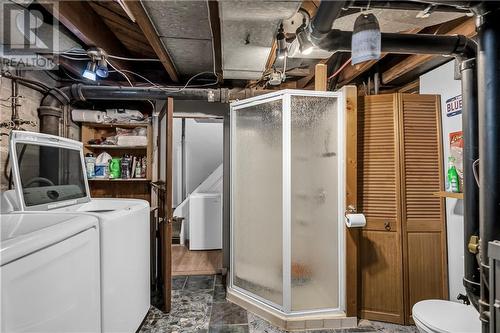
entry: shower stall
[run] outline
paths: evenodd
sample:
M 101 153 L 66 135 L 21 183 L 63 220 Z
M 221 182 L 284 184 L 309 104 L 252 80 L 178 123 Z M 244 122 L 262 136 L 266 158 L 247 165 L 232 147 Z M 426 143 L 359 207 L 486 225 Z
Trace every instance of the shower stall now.
M 228 298 L 241 305 L 272 314 L 282 320 L 297 318 L 345 318 L 344 208 L 345 204 L 345 132 L 344 101 L 341 93 L 292 90 L 284 90 L 236 102 L 231 105 L 231 265 Z

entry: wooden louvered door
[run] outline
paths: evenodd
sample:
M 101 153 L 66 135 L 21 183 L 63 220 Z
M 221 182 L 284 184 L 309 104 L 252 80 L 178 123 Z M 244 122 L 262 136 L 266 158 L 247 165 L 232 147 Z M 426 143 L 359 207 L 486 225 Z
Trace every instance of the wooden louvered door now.
M 402 215 L 405 298 L 405 311 L 406 323 L 411 323 L 411 308 L 417 302 L 424 299 L 448 299 L 447 274 L 446 231 L 444 212 L 444 199 L 432 194 L 443 189 L 440 124 L 440 97 L 433 95 L 421 95 L 399 94 L 400 141 L 402 192 Z
M 401 217 L 400 208 L 399 147 L 398 143 L 399 127 L 397 107 L 398 103 L 397 95 L 378 95 L 366 97 L 359 102 L 358 111 L 358 210 L 365 214 L 367 221 L 366 227 L 362 229 L 359 241 L 359 283 L 360 289 L 359 314 L 361 318 L 399 323 L 404 323 L 403 283 Z

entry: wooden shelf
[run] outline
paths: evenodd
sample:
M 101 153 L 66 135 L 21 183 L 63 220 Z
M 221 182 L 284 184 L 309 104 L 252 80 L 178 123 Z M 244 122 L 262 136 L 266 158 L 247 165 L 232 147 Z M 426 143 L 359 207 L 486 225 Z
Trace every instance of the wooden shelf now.
M 81 124 L 83 125 L 95 128 L 114 128 L 116 127 L 125 128 L 146 127 L 150 124 L 146 122 L 136 123 L 95 123 L 85 122 Z
M 118 149 L 122 150 L 129 149 L 133 150 L 136 149 L 147 149 L 147 146 L 128 146 L 108 145 L 101 145 L 85 144 L 84 147 L 86 148 L 105 149 Z
M 464 195 L 463 193 L 457 193 L 444 191 L 441 191 L 433 193 L 433 195 L 441 197 L 452 198 L 459 199 L 463 199 Z
M 106 178 L 94 178 L 92 179 L 87 179 L 90 181 L 103 181 L 118 182 L 122 181 L 127 182 L 149 182 L 150 180 L 151 179 L 143 178 L 130 178 L 126 179 L 122 178 L 112 178 L 114 179 Z

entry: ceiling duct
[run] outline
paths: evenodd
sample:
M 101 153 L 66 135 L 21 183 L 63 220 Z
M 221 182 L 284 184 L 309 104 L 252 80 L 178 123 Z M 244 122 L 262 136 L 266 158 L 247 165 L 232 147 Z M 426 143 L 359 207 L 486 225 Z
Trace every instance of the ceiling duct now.
M 225 79 L 232 79 L 255 80 L 261 78 L 266 65 L 277 30 L 281 21 L 293 16 L 300 7 L 302 1 L 238 1 L 224 0 L 219 2 L 221 25 L 223 75 Z

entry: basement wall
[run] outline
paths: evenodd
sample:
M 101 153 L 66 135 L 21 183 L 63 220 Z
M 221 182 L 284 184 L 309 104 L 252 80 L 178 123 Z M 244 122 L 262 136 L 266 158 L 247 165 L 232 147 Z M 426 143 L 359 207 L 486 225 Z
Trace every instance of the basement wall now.
M 448 157 L 450 156 L 449 137 L 450 133 L 462 130 L 462 114 L 449 117 L 447 116 L 446 101 L 450 98 L 461 95 L 461 80 L 454 80 L 454 61 L 451 61 L 425 74 L 420 77 L 420 94 L 437 94 L 441 95 L 441 106 L 443 149 L 444 156 L 443 161 L 443 176 L 446 181 L 447 165 Z M 460 294 L 465 294 L 465 290 L 463 286 L 462 281 L 464 274 L 464 266 L 463 201 L 458 199 L 446 198 L 447 241 L 448 253 L 449 295 L 451 301 L 457 301 L 456 297 Z
M 18 108 L 20 117 L 24 120 L 32 121 L 36 123 L 34 127 L 27 125 L 22 126 L 24 130 L 35 132 L 39 132 L 39 121 L 37 109 L 43 97 L 41 93 L 37 91 L 19 84 L 18 87 L 19 95 L 24 97 L 19 100 L 21 106 Z M 4 191 L 8 189 L 8 174 L 10 167 L 6 170 L 6 164 L 8 160 L 8 145 L 9 143 L 8 136 L 3 134 L 9 134 L 10 130 L 2 127 L 0 141 L 0 191 Z M 0 77 L 0 122 L 9 121 L 11 118 L 11 92 L 11 80 L 4 77 Z M 55 86 L 56 81 L 53 80 L 41 71 L 31 71 L 20 74 L 24 77 L 39 81 L 51 87 Z

